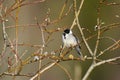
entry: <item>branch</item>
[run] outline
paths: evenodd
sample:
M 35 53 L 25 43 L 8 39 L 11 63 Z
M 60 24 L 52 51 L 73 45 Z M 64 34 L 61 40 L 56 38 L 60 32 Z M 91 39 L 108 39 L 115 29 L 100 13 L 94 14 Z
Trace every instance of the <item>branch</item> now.
M 59 62 L 57 61 L 50 64 L 50 65 L 41 70 L 31 78 L 28 80 L 33 80 L 41 74 L 49 69 L 55 65 L 57 65 L 55 64 Z
M 2 19 L 2 29 L 4 42 L 3 49 L 1 55 L 2 57 L 4 53 L 5 53 L 7 45 L 7 36 L 5 26 L 5 19 L 3 18 L 2 11 L 2 5 L 0 11 L 0 16 Z
M 113 44 L 107 48 L 100 52 L 100 54 L 96 57 L 98 57 L 102 55 L 107 51 L 113 48 L 114 46 L 119 45 L 120 40 L 117 41 Z
M 79 16 L 80 13 L 84 2 L 84 0 L 82 0 L 77 13 L 74 15 Z M 75 24 L 76 26 L 76 18 L 74 18 L 74 20 L 71 26 L 71 30 L 74 26 Z
M 120 60 L 120 56 L 118 57 L 117 57 L 105 60 L 101 61 L 97 63 L 93 63 L 89 68 L 88 70 L 82 79 L 83 80 L 87 80 L 87 79 L 92 71 L 96 68 L 94 67 L 97 67 L 103 64 L 107 63 L 118 60 L 119 58 Z
M 85 38 L 84 34 L 82 30 L 82 27 L 80 26 L 79 19 L 78 19 L 80 11 L 82 7 L 84 0 L 82 0 L 82 2 L 81 3 L 78 11 L 75 11 L 75 19 L 73 20 L 77 21 L 77 25 L 81 34 L 83 40 L 88 50 L 92 57 L 93 53 Z M 75 4 L 76 4 L 76 3 L 75 2 Z M 74 24 L 74 21 L 73 22 Z M 71 28 L 72 28 L 72 27 L 71 26 Z

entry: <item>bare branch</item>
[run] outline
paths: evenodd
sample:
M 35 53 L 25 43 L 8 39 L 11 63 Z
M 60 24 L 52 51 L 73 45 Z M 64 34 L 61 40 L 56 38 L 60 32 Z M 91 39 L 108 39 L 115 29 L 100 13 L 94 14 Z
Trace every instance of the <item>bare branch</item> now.
M 55 65 L 57 65 L 55 64 L 59 62 L 57 61 L 56 61 L 52 63 L 48 66 L 41 70 L 31 78 L 28 80 L 34 80 L 37 76 L 38 78 L 39 74 L 41 74 L 45 72 L 45 71 L 49 69 Z
M 85 38 L 84 33 L 83 34 L 82 27 L 80 25 L 78 17 L 81 9 L 84 2 L 84 0 L 82 0 L 78 12 L 77 11 L 75 11 L 75 19 L 74 20 L 77 21 L 77 26 L 78 26 L 80 32 L 82 37 L 82 38 L 90 54 L 91 54 L 91 56 L 93 56 L 93 53 L 92 50 L 90 49 L 90 46 L 88 44 Z M 74 21 L 73 21 L 74 24 Z M 75 1 L 76 2 L 76 1 Z M 76 4 L 76 3 L 75 4 Z M 72 27 L 71 28 L 72 28 Z
M 93 70 L 94 69 L 99 66 L 106 63 L 118 60 L 119 58 L 120 60 L 120 56 L 118 57 L 117 57 L 105 60 L 101 61 L 97 63 L 93 63 L 89 68 L 85 75 L 84 76 L 82 80 L 87 80 L 88 76 L 90 75 Z

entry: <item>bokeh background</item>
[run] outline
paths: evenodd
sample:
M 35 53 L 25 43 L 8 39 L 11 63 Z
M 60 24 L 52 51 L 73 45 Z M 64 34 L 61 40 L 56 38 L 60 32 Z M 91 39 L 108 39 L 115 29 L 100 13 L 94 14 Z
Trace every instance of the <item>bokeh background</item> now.
M 28 26 L 26 25 L 36 24 L 35 16 L 36 17 L 37 17 L 39 23 L 42 24 L 44 21 L 48 11 L 50 20 L 51 21 L 58 19 L 63 6 L 66 0 L 44 0 L 46 1 L 40 3 L 28 5 L 20 7 L 19 12 L 18 21 L 18 25 L 20 25 L 18 29 L 18 43 L 23 43 L 35 45 L 41 45 L 42 41 L 41 32 L 38 26 Z M 84 33 L 86 38 L 96 33 L 96 31 L 94 31 L 94 28 L 97 23 L 97 9 L 99 5 L 99 0 L 85 0 L 83 7 L 79 16 L 81 26 L 86 29 L 88 29 L 89 30 L 84 30 Z M 95 68 L 95 69 L 91 74 L 88 79 L 89 80 L 120 80 L 120 65 L 109 64 L 105 64 Z M 68 61 L 59 63 L 65 67 L 71 75 L 73 80 L 80 80 L 86 72 L 91 63 L 91 61 L 89 60 L 84 62 L 80 61 Z M 108 5 L 110 6 L 104 5 L 100 5 L 100 17 L 101 19 L 104 23 L 104 25 L 108 25 L 114 23 L 119 23 L 120 21 L 120 4 L 118 5 Z M 41 80 L 67 80 L 69 79 L 65 72 L 57 66 L 54 66 L 54 67 L 50 69 L 41 75 Z M 50 53 L 55 50 L 60 48 L 62 44 L 61 36 L 62 32 L 62 30 L 54 32 L 51 36 L 48 43 L 46 49 L 45 47 L 44 52 L 46 52 Z M 69 28 L 72 24 L 74 17 L 74 10 L 71 10 L 68 15 L 59 21 L 46 27 L 49 30 L 53 30 L 58 28 L 62 28 L 66 27 Z M 9 14 L 5 19 L 9 20 L 5 23 L 6 25 L 6 31 L 11 41 L 15 42 L 15 21 Z M 8 57 L 12 57 L 14 55 L 13 54 L 9 48 L 7 48 L 5 54 L 3 59 L 2 57 L 0 68 L 0 73 L 6 72 L 8 67 L 7 60 L 8 62 Z M 32 54 L 38 49 L 36 48 L 35 48 L 27 46 L 18 46 L 18 51 L 19 55 L 22 55 L 22 53 L 26 52 L 26 53 L 22 59 L 24 60 L 25 59 Z M 112 37 L 113 39 L 118 40 L 120 39 L 120 28 L 116 27 L 103 33 L 102 36 L 108 37 Z M 37 70 L 38 72 L 38 62 L 30 64 L 26 65 L 25 65 L 21 73 L 28 74 L 34 74 Z M 120 56 L 120 49 L 118 48 L 117 50 L 108 52 L 107 51 L 105 55 L 101 56 L 101 59 L 106 59 L 111 58 L 116 56 Z M 114 42 L 108 39 L 105 39 L 101 40 L 100 45 L 98 51 L 99 53 L 102 49 L 103 50 L 114 43 Z M 11 76 L 4 76 L 0 78 L 0 80 L 29 80 L 29 77 L 23 77 L 21 76 L 14 78 Z M 2 24 L 0 23 L 0 51 L 2 52 L 4 42 L 3 38 L 2 29 Z M 1 4 L 6 7 L 9 8 L 15 1 L 13 0 L 3 0 L 5 1 Z M 96 38 L 91 38 L 93 39 L 88 40 L 88 42 L 92 50 L 94 50 L 94 49 Z M 79 37 L 80 41 L 81 39 L 81 35 L 76 25 L 73 29 L 74 34 Z M 83 56 L 84 55 L 86 55 L 90 56 L 84 44 L 82 43 L 81 42 Z M 68 10 L 70 6 L 73 2 L 73 0 L 68 0 L 64 13 Z M 120 1 L 118 0 L 104 0 L 108 3 L 113 3 L 111 2 L 120 3 Z M 49 59 L 46 59 L 42 61 L 43 66 L 47 61 L 48 63 Z M 25 3 L 29 2 L 33 2 L 35 0 L 26 0 Z M 11 15 L 15 16 L 15 11 L 11 11 Z M 81 1 L 77 0 L 78 8 Z M 44 31 L 45 38 L 49 35 L 45 32 Z M 77 57 L 78 55 L 76 54 L 72 54 Z M 75 53 L 77 52 L 73 51 L 71 52 Z M 55 54 L 58 55 L 58 53 Z

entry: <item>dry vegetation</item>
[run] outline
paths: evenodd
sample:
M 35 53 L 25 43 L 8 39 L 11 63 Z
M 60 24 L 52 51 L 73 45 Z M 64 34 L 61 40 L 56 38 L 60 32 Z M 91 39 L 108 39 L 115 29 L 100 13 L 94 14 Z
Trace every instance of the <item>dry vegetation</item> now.
M 0 60 L 1 66 L 0 68 L 2 68 L 2 63 L 3 65 L 6 60 L 7 62 L 7 67 L 5 71 L 1 72 L 0 71 L 0 75 L 1 79 L 6 76 L 11 76 L 15 80 L 15 77 L 19 77 L 17 76 L 23 77 L 27 77 L 30 79 L 28 80 L 33 80 L 37 79 L 40 80 L 41 76 L 40 75 L 47 71 L 55 66 L 57 66 L 62 69 L 67 76 L 69 80 L 74 80 L 71 75 L 74 75 L 70 73 L 69 72 L 63 65 L 59 64 L 62 62 L 63 62 L 75 60 L 76 61 L 86 63 L 86 61 L 92 61 L 92 62 L 88 69 L 85 73 L 81 78 L 81 80 L 86 80 L 90 77 L 89 76 L 94 69 L 99 66 L 106 63 L 109 64 L 117 65 L 118 64 L 117 62 L 120 58 L 120 56 L 115 56 L 108 58 L 109 57 L 102 59 L 101 56 L 103 56 L 107 53 L 106 52 L 112 53 L 110 52 L 120 49 L 120 40 L 115 40 L 114 38 L 110 37 L 106 37 L 102 36 L 102 34 L 115 28 L 119 28 L 120 24 L 119 22 L 117 23 L 113 23 L 105 25 L 101 18 L 101 13 L 100 15 L 101 7 L 104 6 L 119 6 L 119 4 L 114 2 L 109 2 L 109 3 L 105 0 L 100 0 L 100 2 L 98 2 L 97 15 L 97 22 L 95 28 L 95 34 L 92 35 L 88 37 L 85 36 L 84 28 L 79 20 L 79 16 L 81 12 L 81 10 L 84 4 L 84 0 L 81 0 L 80 4 L 76 4 L 77 2 L 77 0 L 73 0 L 73 2 L 69 7 L 69 8 L 65 13 L 64 11 L 69 0 L 65 0 L 65 1 L 62 7 L 61 6 L 61 11 L 59 15 L 59 18 L 54 20 L 51 20 L 49 16 L 50 16 L 50 10 L 46 11 L 46 15 L 44 21 L 43 20 L 41 24 L 39 20 L 35 14 L 35 24 L 30 24 L 20 25 L 19 22 L 20 18 L 19 17 L 19 12 L 21 8 L 24 8 L 24 6 L 29 6 L 37 4 L 41 4 L 45 2 L 47 0 L 35 0 L 31 1 L 21 0 L 12 1 L 14 2 L 8 7 L 3 3 L 7 0 L 0 0 L 0 22 L 2 29 L 2 41 L 4 41 L 4 44 L 1 44 L 2 47 L 0 55 Z M 54 34 L 57 32 L 62 31 L 67 27 L 59 27 L 55 29 L 51 29 L 51 30 L 47 28 L 49 25 L 53 24 L 53 25 L 63 20 L 72 10 L 74 13 L 74 19 L 72 23 L 69 28 L 74 29 L 72 28 L 77 27 L 79 30 L 81 37 L 82 41 L 80 42 L 85 45 L 86 48 L 85 48 L 88 52 L 88 54 L 84 54 L 84 60 L 79 59 L 78 57 L 75 57 L 72 55 L 70 53 L 68 57 L 65 56 L 69 53 L 69 50 L 63 50 L 62 46 L 58 48 L 60 49 L 54 50 L 50 53 L 47 53 L 47 51 L 45 51 L 45 47 L 49 48 L 51 48 L 46 46 L 53 41 L 50 39 L 52 34 Z M 37 27 L 39 28 L 42 42 L 40 45 L 38 44 L 35 45 L 26 43 L 20 43 L 19 40 L 19 31 L 18 33 L 20 27 L 24 28 L 23 27 L 29 28 L 30 27 Z M 23 73 L 24 67 L 27 65 L 36 63 L 37 62 L 39 63 L 37 71 L 31 74 Z M 36 50 L 28 56 L 26 57 L 24 57 L 27 53 L 26 49 L 20 56 L 19 54 L 19 48 L 22 48 L 20 47 L 25 47 L 36 48 Z M 107 39 L 114 42 L 113 43 L 113 44 L 109 46 L 106 46 L 106 48 L 101 50 L 99 50 L 99 46 L 103 39 Z M 16 38 L 12 39 L 10 38 L 8 33 L 6 29 L 13 29 L 14 27 L 15 37 Z M 88 40 L 92 40 L 93 38 L 96 40 L 95 43 L 94 50 L 92 50 L 90 44 L 89 46 Z M 9 22 L 8 17 L 9 17 L 13 20 L 15 24 L 13 25 L 6 26 L 7 22 Z M 7 53 L 5 51 L 9 49 L 11 55 L 10 55 L 6 58 Z M 49 61 L 43 64 L 41 63 L 46 59 L 50 60 Z M 63 57 L 61 57 L 57 54 L 60 54 L 62 51 Z M 116 17 L 119 17 L 119 15 L 116 15 Z M 110 54 L 111 56 L 113 55 L 111 54 Z

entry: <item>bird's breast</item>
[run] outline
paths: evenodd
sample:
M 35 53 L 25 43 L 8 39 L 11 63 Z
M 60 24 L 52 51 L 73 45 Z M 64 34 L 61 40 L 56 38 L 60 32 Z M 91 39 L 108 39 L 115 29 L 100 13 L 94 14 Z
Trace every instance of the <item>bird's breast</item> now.
M 71 47 L 77 45 L 77 43 L 75 39 L 73 38 L 75 37 L 69 37 L 67 38 L 66 36 L 66 39 L 64 41 L 65 46 L 67 47 Z

